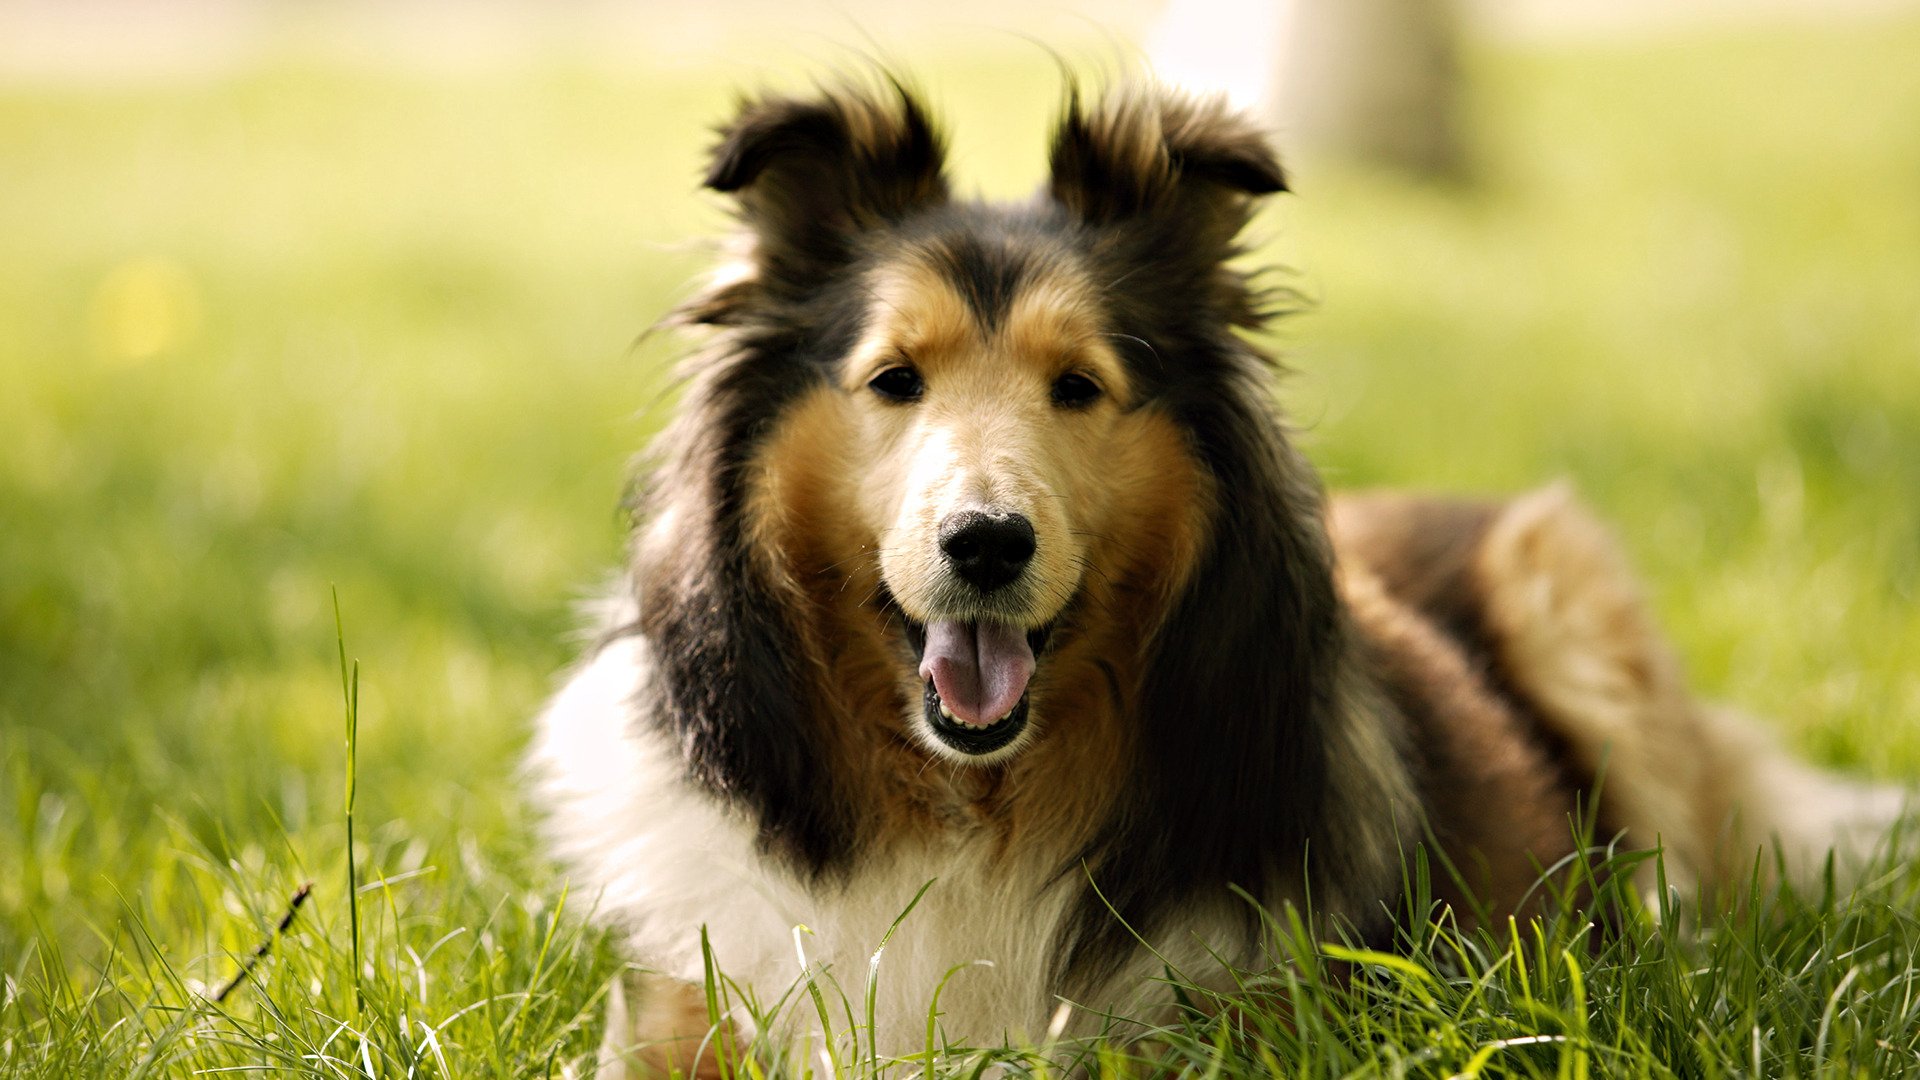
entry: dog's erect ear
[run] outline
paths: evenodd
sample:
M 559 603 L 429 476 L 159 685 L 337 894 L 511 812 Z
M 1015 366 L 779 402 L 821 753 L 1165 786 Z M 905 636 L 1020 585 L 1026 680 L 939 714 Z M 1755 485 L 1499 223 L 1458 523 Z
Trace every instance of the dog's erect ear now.
M 1275 296 L 1254 287 L 1248 274 L 1228 264 L 1239 251 L 1236 238 L 1252 216 L 1256 197 L 1286 190 L 1285 177 L 1266 138 L 1252 120 L 1216 99 L 1200 99 L 1148 83 L 1122 83 L 1088 106 L 1074 89 L 1052 141 L 1049 194 L 1056 207 L 1089 229 L 1090 254 L 1110 281 L 1129 284 L 1111 290 L 1111 300 L 1134 334 L 1145 336 L 1142 327 L 1177 337 L 1188 327 L 1201 334 L 1222 326 L 1256 327 L 1265 321 Z
M 1252 197 L 1286 190 L 1285 176 L 1263 132 L 1245 115 L 1231 110 L 1222 99 L 1198 99 L 1166 87 L 1138 82 L 1119 84 L 1089 107 L 1076 89 L 1070 90 L 1066 112 L 1056 129 L 1050 153 L 1050 196 L 1071 214 L 1090 225 L 1147 224 L 1157 221 L 1180 231 L 1189 250 L 1196 241 L 1224 248 L 1250 217 Z
M 714 190 L 737 194 L 741 217 L 757 237 L 755 260 L 764 279 L 806 285 L 847 261 L 859 234 L 900 220 L 916 210 L 944 202 L 949 194 L 944 172 L 945 142 L 921 104 L 897 81 L 888 80 L 885 90 L 842 86 L 809 101 L 774 95 L 744 102 L 737 117 L 722 130 L 705 183 Z

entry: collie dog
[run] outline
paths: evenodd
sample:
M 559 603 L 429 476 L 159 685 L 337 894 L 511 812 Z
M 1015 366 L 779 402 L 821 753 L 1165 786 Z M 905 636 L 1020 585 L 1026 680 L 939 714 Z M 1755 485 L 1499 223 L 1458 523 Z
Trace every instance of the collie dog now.
M 862 1002 L 878 946 L 874 1045 L 884 1053 L 920 1047 L 935 992 L 945 1037 L 980 1044 L 1042 1037 L 1064 1001 L 1078 1004 L 1066 1027 L 1167 1008 L 1166 967 L 1190 974 L 1260 961 L 1262 912 L 1299 904 L 1314 924 L 1385 942 L 1405 911 L 1403 859 L 1424 843 L 1454 869 L 1433 887 L 1461 912 L 1524 913 L 1543 870 L 1580 856 L 1572 815 L 1589 814 L 1601 837 L 1664 850 L 1668 880 L 1703 891 L 1752 871 L 1756 850 L 1777 844 L 1791 871 L 1817 867 L 1837 844 L 1866 848 L 1900 809 L 1898 792 L 1855 787 L 1787 759 L 1742 718 L 1692 701 L 1611 536 L 1563 489 L 1492 502 L 1371 494 L 1328 501 L 1274 406 L 1274 363 L 1240 333 L 1263 325 L 1264 297 L 1232 257 L 1258 198 L 1286 189 L 1282 171 L 1256 124 L 1218 104 L 1137 82 L 1068 102 L 1050 143 L 1050 178 L 1033 202 L 997 206 L 950 196 L 941 135 L 913 94 L 890 83 L 750 100 L 723 130 L 704 183 L 735 200 L 743 229 L 738 258 L 680 312 L 705 337 L 641 494 L 629 575 L 603 605 L 593 645 L 542 716 L 532 759 L 555 853 L 645 974 L 622 978 L 612 998 L 603 1075 L 712 1061 L 702 981 L 715 969 L 771 1002 L 807 976 Z

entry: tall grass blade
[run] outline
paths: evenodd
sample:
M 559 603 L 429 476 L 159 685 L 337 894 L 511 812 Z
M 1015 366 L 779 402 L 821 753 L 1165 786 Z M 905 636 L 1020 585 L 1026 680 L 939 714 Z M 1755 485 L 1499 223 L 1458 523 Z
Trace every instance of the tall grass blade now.
M 345 712 L 346 757 L 344 803 L 347 883 L 351 947 L 352 977 L 356 1018 L 365 1012 L 365 992 L 362 982 L 361 929 L 358 907 L 358 890 L 354 827 L 354 813 L 356 792 L 359 662 L 355 659 L 349 669 L 337 586 L 333 591 L 333 602 L 336 625 L 336 635 Z

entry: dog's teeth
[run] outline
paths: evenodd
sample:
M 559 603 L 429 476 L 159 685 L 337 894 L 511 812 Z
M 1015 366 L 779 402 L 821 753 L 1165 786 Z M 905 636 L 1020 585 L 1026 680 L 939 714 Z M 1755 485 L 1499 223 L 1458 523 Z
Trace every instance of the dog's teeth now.
M 940 714 L 945 718 L 951 720 L 955 720 L 956 718 L 951 710 L 942 702 L 939 707 Z

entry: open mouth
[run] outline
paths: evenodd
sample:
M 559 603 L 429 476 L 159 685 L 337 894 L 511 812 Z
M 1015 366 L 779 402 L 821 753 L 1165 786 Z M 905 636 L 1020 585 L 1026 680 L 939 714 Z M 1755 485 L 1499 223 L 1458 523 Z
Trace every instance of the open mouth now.
M 1026 632 L 1008 624 L 985 621 L 937 620 L 926 625 L 904 618 L 908 639 L 919 659 L 919 674 L 923 682 L 923 712 L 931 731 L 947 748 L 970 755 L 987 755 L 1010 745 L 1027 727 L 1030 709 L 1028 688 L 1039 657 L 1043 653 L 1050 631 L 1048 626 Z

